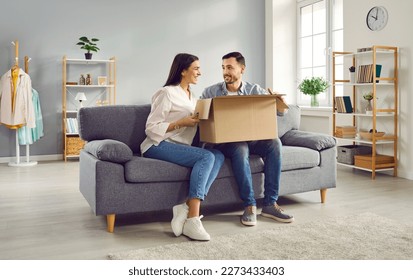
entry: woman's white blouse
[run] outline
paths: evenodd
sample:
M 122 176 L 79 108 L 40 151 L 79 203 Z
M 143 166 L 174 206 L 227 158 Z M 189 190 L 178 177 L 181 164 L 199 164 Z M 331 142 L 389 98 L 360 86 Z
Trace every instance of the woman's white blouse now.
M 146 138 L 142 143 L 140 148 L 142 154 L 146 151 L 153 145 L 157 146 L 162 141 L 166 141 L 184 144 L 191 145 L 197 129 L 197 126 L 191 127 L 184 127 L 168 132 L 167 131 L 170 124 L 175 122 L 194 113 L 196 101 L 191 91 L 191 98 L 189 99 L 185 91 L 179 86 L 166 86 L 157 91 L 152 98 L 151 110 L 146 123 Z

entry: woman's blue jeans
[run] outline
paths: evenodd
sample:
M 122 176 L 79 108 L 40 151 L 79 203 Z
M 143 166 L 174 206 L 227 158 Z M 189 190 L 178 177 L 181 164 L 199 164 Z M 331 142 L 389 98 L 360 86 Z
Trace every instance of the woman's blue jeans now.
M 197 198 L 201 200 L 204 200 L 213 182 L 217 176 L 225 158 L 223 154 L 219 151 L 214 149 L 204 149 L 197 147 L 163 141 L 157 146 L 153 146 L 147 150 L 144 154 L 145 157 L 168 161 L 183 166 L 192 168 L 190 180 L 188 199 Z
M 232 167 L 240 192 L 240 196 L 244 203 L 244 206 L 256 205 L 253 188 L 251 170 L 249 162 L 249 154 L 256 154 L 260 156 L 264 159 L 264 173 L 265 177 L 264 186 L 264 205 L 266 206 L 273 205 L 278 200 L 281 170 L 281 149 L 282 145 L 280 139 L 274 139 L 272 140 L 264 140 L 244 142 L 239 142 L 220 144 L 214 147 L 222 151 L 225 156 L 231 159 Z

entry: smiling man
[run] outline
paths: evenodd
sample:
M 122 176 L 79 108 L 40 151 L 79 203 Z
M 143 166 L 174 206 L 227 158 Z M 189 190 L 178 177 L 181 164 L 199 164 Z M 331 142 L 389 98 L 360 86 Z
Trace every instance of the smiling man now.
M 261 215 L 275 220 L 280 222 L 289 223 L 294 220 L 293 216 L 285 213 L 277 204 L 279 189 L 281 170 L 281 141 L 278 139 L 227 143 L 215 145 L 216 148 L 222 151 L 225 156 L 231 159 L 234 174 L 239 188 L 240 196 L 244 204 L 245 210 L 241 218 L 241 223 L 248 226 L 253 226 L 257 224 L 256 215 L 256 203 L 252 183 L 251 169 L 249 163 L 249 154 L 257 154 L 264 158 L 264 172 L 265 176 L 264 189 L 264 203 Z M 212 98 L 220 96 L 235 95 L 251 95 L 268 94 L 266 90 L 257 85 L 242 80 L 242 76 L 246 70 L 245 59 L 240 52 L 232 52 L 223 56 L 222 61 L 222 67 L 224 82 L 218 83 L 207 88 L 203 91 L 202 98 Z
M 218 83 L 209 87 L 204 90 L 202 97 L 205 98 L 212 98 L 217 96 L 236 95 L 266 94 L 268 93 L 257 84 L 253 84 L 242 80 L 242 75 L 244 74 L 246 66 L 244 58 L 241 53 L 237 52 L 232 52 L 223 56 L 222 61 L 222 66 L 224 82 Z

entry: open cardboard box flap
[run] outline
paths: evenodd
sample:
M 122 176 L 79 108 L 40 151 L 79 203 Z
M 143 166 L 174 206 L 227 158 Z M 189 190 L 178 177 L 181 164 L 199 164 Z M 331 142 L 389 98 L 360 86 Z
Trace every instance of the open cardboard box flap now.
M 212 102 L 213 99 L 209 98 L 210 99 L 200 99 L 198 100 L 196 105 L 195 112 L 201 120 L 205 120 L 209 118 L 209 114 Z M 286 95 L 275 92 L 268 88 L 268 93 L 269 91 L 270 95 L 275 97 L 276 101 L 277 110 L 282 112 L 287 109 L 289 109 L 289 107 L 284 101 L 282 97 Z M 220 97 L 214 97 L 217 98 L 236 98 L 240 96 L 222 96 Z M 250 95 L 246 96 L 242 96 L 244 97 L 248 97 L 267 96 L 265 95 Z
M 195 115 L 198 115 L 198 118 L 201 120 L 206 120 L 209 118 L 209 114 L 212 101 L 212 99 L 199 99 L 197 102 L 195 109 Z

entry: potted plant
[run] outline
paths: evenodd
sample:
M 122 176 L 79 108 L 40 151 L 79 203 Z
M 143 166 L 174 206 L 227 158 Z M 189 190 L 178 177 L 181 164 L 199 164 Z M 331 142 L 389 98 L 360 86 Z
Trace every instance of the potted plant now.
M 370 93 L 364 94 L 363 97 L 367 102 L 367 104 L 365 108 L 365 113 L 368 114 L 372 114 L 372 110 L 373 110 L 371 103 L 372 98 L 373 100 L 373 95 L 370 91 Z
M 97 46 L 96 42 L 97 42 L 100 40 L 96 38 L 91 38 L 90 40 L 86 37 L 84 36 L 79 38 L 79 42 L 76 44 L 82 47 L 79 48 L 87 50 L 87 53 L 85 53 L 85 58 L 87 59 L 91 59 L 92 57 L 92 53 L 90 52 L 97 52 L 100 50 Z
M 329 86 L 328 82 L 321 77 L 313 77 L 311 78 L 307 78 L 302 81 L 299 85 L 298 88 L 303 94 L 312 96 L 311 97 L 311 106 L 316 108 L 319 104 L 317 99 L 317 95 L 326 90 Z
M 351 66 L 350 68 L 349 66 L 350 76 L 349 74 L 350 82 L 351 83 L 355 83 L 355 66 Z
M 373 99 L 373 94 L 371 93 L 367 93 L 369 94 L 364 94 L 363 97 L 365 100 L 370 101 Z

